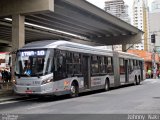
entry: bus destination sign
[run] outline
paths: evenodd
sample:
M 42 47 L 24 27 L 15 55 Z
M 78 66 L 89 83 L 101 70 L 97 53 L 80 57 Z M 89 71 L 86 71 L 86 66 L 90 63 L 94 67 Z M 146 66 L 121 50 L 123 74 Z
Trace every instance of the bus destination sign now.
M 21 52 L 21 56 L 23 57 L 28 56 L 44 56 L 45 55 L 45 51 L 43 50 L 39 50 L 41 51 L 25 51 Z

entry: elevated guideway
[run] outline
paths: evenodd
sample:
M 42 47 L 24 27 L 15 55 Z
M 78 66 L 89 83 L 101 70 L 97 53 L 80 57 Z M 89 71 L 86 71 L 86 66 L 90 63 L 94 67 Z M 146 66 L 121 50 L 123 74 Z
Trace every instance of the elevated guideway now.
M 84 0 L 44 0 L 28 0 L 6 0 L 0 2 L 0 15 L 1 19 L 0 24 L 0 43 L 4 44 L 13 43 L 9 46 L 12 46 L 12 50 L 15 50 L 24 45 L 28 40 L 28 42 L 36 40 L 53 39 L 68 39 L 66 40 L 73 39 L 76 43 L 76 40 L 80 42 L 85 40 L 87 44 L 97 43 L 102 45 L 132 44 L 141 42 L 141 36 L 143 32 L 131 25 L 123 21 L 100 9 L 95 6 Z M 73 34 L 77 35 L 77 36 L 65 34 L 61 34 L 58 32 L 37 27 L 28 25 L 25 25 L 25 22 L 49 28 L 50 29 L 54 29 Z M 12 22 L 7 21 L 3 18 L 12 18 Z

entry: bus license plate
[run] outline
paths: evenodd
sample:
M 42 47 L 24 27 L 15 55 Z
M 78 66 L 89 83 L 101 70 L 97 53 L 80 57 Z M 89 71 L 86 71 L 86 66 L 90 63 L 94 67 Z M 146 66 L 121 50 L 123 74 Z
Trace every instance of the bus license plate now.
M 33 91 L 31 90 L 26 90 L 25 92 L 29 94 L 33 93 Z

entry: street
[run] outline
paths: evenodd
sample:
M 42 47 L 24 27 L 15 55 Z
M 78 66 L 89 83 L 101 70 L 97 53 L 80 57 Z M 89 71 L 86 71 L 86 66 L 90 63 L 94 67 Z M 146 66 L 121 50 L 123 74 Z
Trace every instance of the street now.
M 3 114 L 9 113 L 12 114 L 159 114 L 160 112 L 160 97 L 159 93 L 160 89 L 160 79 L 154 80 L 149 79 L 142 82 L 141 85 L 136 86 L 132 85 L 130 86 L 113 89 L 107 92 L 100 91 L 92 93 L 88 93 L 80 95 L 80 97 L 74 98 L 69 98 L 65 96 L 57 97 L 50 97 L 36 98 L 20 99 L 12 101 L 8 101 L 0 103 L 0 113 Z M 40 115 L 36 116 L 37 117 Z
M 135 86 L 131 86 L 114 89 L 107 92 L 100 92 L 92 94 L 87 93 L 87 95 L 80 95 L 82 96 L 76 98 L 60 97 L 54 98 L 56 97 L 47 97 L 39 99 L 37 98 L 32 98 L 25 100 L 10 101 L 8 102 L 0 103 L 0 113 L 4 113 L 27 114 L 41 114 L 39 113 L 48 114 L 84 114 L 88 113 L 92 114 L 116 114 L 143 113 L 160 113 L 160 97 L 159 93 L 160 89 L 160 80 L 146 80 L 141 83 L 141 85 Z

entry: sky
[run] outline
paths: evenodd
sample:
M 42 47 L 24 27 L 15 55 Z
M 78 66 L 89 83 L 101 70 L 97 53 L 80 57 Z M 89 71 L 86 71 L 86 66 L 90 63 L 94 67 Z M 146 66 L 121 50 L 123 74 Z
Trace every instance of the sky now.
M 97 7 L 101 7 L 99 8 L 104 9 L 104 2 L 108 0 L 86 0 L 97 6 Z M 124 0 L 124 1 L 129 7 L 129 12 L 131 12 L 133 1 L 134 0 Z M 148 0 L 148 1 L 149 7 L 150 5 L 153 0 Z

